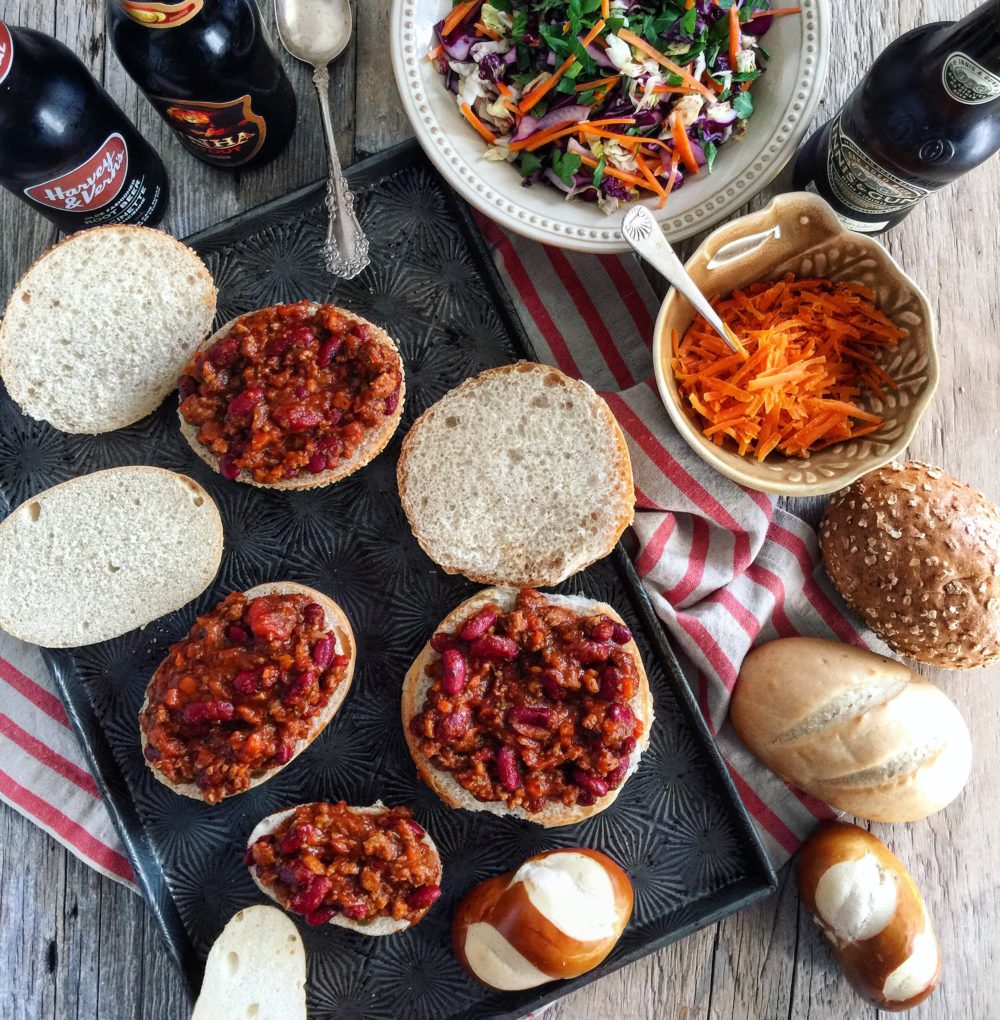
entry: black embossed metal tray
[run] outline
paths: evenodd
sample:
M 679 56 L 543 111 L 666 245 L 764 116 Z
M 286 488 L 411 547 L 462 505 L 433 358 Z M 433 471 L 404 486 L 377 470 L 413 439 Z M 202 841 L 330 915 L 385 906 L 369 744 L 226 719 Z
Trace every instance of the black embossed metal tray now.
M 385 326 L 399 343 L 408 381 L 403 427 L 384 453 L 366 468 L 332 488 L 300 493 L 269 492 L 226 481 L 203 465 L 179 435 L 175 397 L 136 426 L 98 437 L 71 437 L 24 418 L 0 390 L 0 518 L 32 493 L 70 477 L 119 464 L 150 463 L 189 473 L 210 490 L 225 524 L 225 551 L 217 581 L 195 602 L 139 631 L 89 647 L 45 655 L 156 922 L 192 989 L 196 989 L 207 950 L 233 912 L 262 899 L 241 862 L 246 838 L 259 818 L 289 804 L 325 798 L 410 805 L 442 849 L 444 896 L 420 925 L 388 938 L 368 938 L 334 927 L 303 929 L 308 955 L 311 1018 L 474 1018 L 518 1016 L 745 905 L 773 888 L 774 876 L 623 549 L 561 586 L 614 604 L 634 630 L 654 691 L 656 718 L 649 750 L 612 808 L 579 825 L 554 831 L 508 818 L 449 809 L 418 781 L 403 739 L 398 701 L 404 672 L 439 620 L 476 587 L 440 571 L 413 539 L 398 500 L 394 471 L 402 437 L 415 416 L 461 380 L 488 367 L 531 355 L 525 335 L 466 208 L 411 144 L 359 164 L 348 173 L 372 247 L 372 266 L 353 282 L 332 281 L 318 255 L 325 223 L 322 186 L 309 187 L 190 238 L 219 285 L 219 323 L 247 310 L 302 297 L 336 301 Z M 360 651 L 354 685 L 341 711 L 317 741 L 278 777 L 260 787 L 211 807 L 174 794 L 151 776 L 141 755 L 136 719 L 146 684 L 170 644 L 225 593 L 286 577 L 307 583 L 335 597 L 352 620 Z M 513 867 L 543 848 L 573 845 L 600 847 L 627 868 L 635 888 L 635 915 L 613 955 L 591 975 L 521 993 L 495 993 L 466 977 L 449 948 L 449 921 L 457 901 L 475 882 Z

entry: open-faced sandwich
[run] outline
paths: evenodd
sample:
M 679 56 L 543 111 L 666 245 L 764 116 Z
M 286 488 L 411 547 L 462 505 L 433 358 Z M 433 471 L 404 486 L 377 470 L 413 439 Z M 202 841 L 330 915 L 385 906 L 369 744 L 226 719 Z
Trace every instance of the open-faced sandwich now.
M 648 742 L 653 713 L 651 694 L 638 649 L 628 628 L 612 607 L 581 597 L 550 595 L 531 590 L 487 589 L 464 602 L 447 617 L 408 671 L 403 687 L 402 716 L 407 742 L 422 779 L 450 806 L 525 817 L 548 827 L 575 823 L 610 806 L 626 779 L 633 773 Z
M 179 378 L 181 430 L 197 455 L 228 479 L 279 489 L 305 489 L 331 484 L 365 466 L 388 444 L 401 419 L 405 390 L 402 362 L 393 340 L 381 328 L 342 308 L 304 301 L 249 312 L 221 327 L 202 344 Z
M 301 915 L 308 925 L 332 924 L 372 936 L 391 935 L 419 922 L 440 896 L 442 867 L 436 845 L 407 808 L 389 808 L 380 803 L 362 808 L 339 803 L 315 802 L 282 810 L 263 819 L 250 834 L 245 862 L 257 887 L 288 910 Z
M 266 782 L 302 752 L 321 732 L 339 709 L 351 685 L 357 648 L 350 624 L 341 607 L 318 591 L 289 581 L 261 585 L 245 593 L 232 593 L 208 613 L 197 619 L 188 636 L 174 645 L 151 679 L 139 717 L 144 757 L 158 779 L 179 793 L 213 803 Z

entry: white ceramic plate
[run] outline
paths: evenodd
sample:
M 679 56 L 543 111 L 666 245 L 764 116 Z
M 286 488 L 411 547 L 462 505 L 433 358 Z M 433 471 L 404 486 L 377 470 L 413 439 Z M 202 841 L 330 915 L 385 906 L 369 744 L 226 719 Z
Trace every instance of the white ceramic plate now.
M 467 201 L 503 226 L 544 244 L 596 253 L 619 252 L 629 249 L 618 228 L 620 216 L 607 216 L 593 204 L 568 200 L 554 188 L 540 184 L 525 189 L 514 166 L 482 159 L 485 145 L 463 118 L 453 95 L 445 90 L 442 79 L 426 56 L 435 43 L 433 27 L 451 8 L 450 0 L 394 0 L 390 32 L 392 63 L 402 100 L 418 141 L 444 177 Z M 755 110 L 744 139 L 721 146 L 713 173 L 688 179 L 662 210 L 655 210 L 656 199 L 648 200 L 669 239 L 681 240 L 727 217 L 768 184 L 794 155 L 818 103 L 827 71 L 833 5 L 827 0 L 801 0 L 802 14 L 778 17 L 761 42 L 772 56 L 767 71 L 753 87 Z

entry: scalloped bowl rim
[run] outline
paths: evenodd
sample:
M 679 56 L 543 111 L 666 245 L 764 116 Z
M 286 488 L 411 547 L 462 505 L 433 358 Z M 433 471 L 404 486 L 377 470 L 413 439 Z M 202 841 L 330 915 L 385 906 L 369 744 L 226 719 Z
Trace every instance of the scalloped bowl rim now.
M 910 411 L 900 434 L 883 453 L 858 458 L 855 466 L 838 473 L 835 478 L 806 482 L 788 482 L 777 475 L 766 484 L 728 459 L 718 456 L 718 447 L 705 438 L 680 407 L 674 376 L 669 364 L 669 346 L 666 340 L 666 323 L 680 297 L 672 286 L 663 299 L 655 322 L 653 341 L 654 373 L 660 398 L 671 420 L 685 442 L 707 463 L 726 477 L 748 488 L 773 495 L 808 497 L 827 495 L 846 487 L 862 476 L 885 465 L 900 455 L 910 443 L 938 388 L 940 377 L 940 363 L 937 348 L 937 330 L 933 311 L 926 293 L 903 269 L 899 263 L 879 242 L 865 235 L 854 233 L 855 240 L 873 253 L 879 262 L 905 286 L 921 308 L 926 326 L 927 350 L 927 382 L 910 406 Z M 833 219 L 832 210 L 820 199 L 804 192 L 776 196 L 767 206 L 726 223 L 710 233 L 687 261 L 686 266 L 693 264 L 704 251 L 711 248 L 723 233 L 730 233 L 734 227 L 752 221 L 755 229 L 766 218 L 776 220 L 781 206 L 792 201 L 810 201 L 821 215 Z M 852 234 L 847 228 L 840 227 L 839 233 Z M 803 248 L 799 255 L 806 254 L 812 248 Z
M 431 44 L 433 26 L 449 8 L 449 0 L 393 0 L 390 18 L 391 61 L 402 104 L 420 145 L 445 179 L 470 204 L 505 227 L 538 242 L 573 250 L 603 254 L 629 251 L 617 217 L 607 217 L 588 202 L 567 202 L 554 188 L 522 188 L 516 169 L 505 163 L 491 163 L 482 157 L 484 143 L 469 127 L 426 56 Z M 713 174 L 687 184 L 663 210 L 657 210 L 653 198 L 647 201 L 668 237 L 675 242 L 705 229 L 730 216 L 778 175 L 797 150 L 821 98 L 829 63 L 833 16 L 829 0 L 801 0 L 802 15 L 778 19 L 765 39 L 773 40 L 771 70 L 762 77 L 754 95 L 761 97 L 756 115 L 748 123 L 747 135 L 738 143 L 721 148 Z M 793 46 L 796 25 L 799 61 L 793 74 L 774 57 L 784 45 Z M 777 96 L 777 105 L 767 108 L 769 96 Z

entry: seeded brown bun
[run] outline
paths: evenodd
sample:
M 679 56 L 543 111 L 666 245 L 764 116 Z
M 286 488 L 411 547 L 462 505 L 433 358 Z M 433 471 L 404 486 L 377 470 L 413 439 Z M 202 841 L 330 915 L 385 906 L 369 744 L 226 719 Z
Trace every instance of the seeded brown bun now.
M 846 601 L 895 651 L 924 663 L 950 669 L 968 669 L 985 665 L 1000 657 L 1000 513 L 995 505 L 971 487 L 937 469 L 917 462 L 893 463 L 868 474 L 832 497 L 819 528 L 823 561 L 831 579 Z
M 349 656 L 350 660 L 344 678 L 333 693 L 326 707 L 317 715 L 307 736 L 299 740 L 289 761 L 266 771 L 252 780 L 247 789 L 253 789 L 272 778 L 289 765 L 316 739 L 334 717 L 341 706 L 351 686 L 356 661 L 357 647 L 350 621 L 340 606 L 321 592 L 302 584 L 284 581 L 259 585 L 243 593 L 251 600 L 268 594 L 304 594 L 321 606 L 325 612 L 324 626 L 336 634 L 335 654 Z M 181 795 L 202 800 L 204 795 L 196 783 L 174 783 L 165 777 L 155 764 L 145 760 L 157 780 Z M 144 753 L 147 745 L 147 735 L 140 721 L 149 703 L 149 692 L 165 662 L 157 668 L 150 681 L 139 713 L 141 746 Z M 226 794 L 223 798 L 239 794 Z
M 335 914 L 326 924 L 346 928 L 367 936 L 383 936 L 393 934 L 412 926 L 410 920 L 380 917 L 367 921 L 358 921 L 347 918 L 340 914 Z M 248 849 L 259 839 L 274 832 L 286 818 L 294 814 L 296 806 L 269 815 L 259 822 L 250 835 L 247 842 Z M 357 814 L 376 814 L 390 809 L 378 800 L 374 805 L 361 807 L 350 806 L 348 810 Z M 254 882 L 263 893 L 274 901 L 278 902 L 272 890 L 258 879 L 255 867 L 251 865 L 248 869 Z M 430 835 L 426 831 L 421 841 L 430 848 L 437 860 L 439 880 L 442 872 L 442 867 L 437 847 Z
M 256 482 L 248 471 L 242 469 L 234 480 L 258 487 L 283 490 L 304 490 L 330 485 L 352 474 L 372 461 L 389 443 L 400 422 L 405 402 L 405 372 L 395 342 L 383 329 L 350 311 L 337 307 L 337 311 L 352 323 L 365 325 L 378 344 L 392 350 L 396 357 L 401 375 L 399 402 L 393 414 L 387 416 L 377 428 L 369 430 L 351 457 L 340 462 L 337 467 L 314 475 L 307 473 L 298 477 L 267 484 Z M 215 471 L 219 471 L 219 458 L 197 440 L 198 428 L 188 423 L 178 411 L 181 432 L 196 454 Z M 200 344 L 194 353 L 209 349 L 215 342 L 223 337 L 243 318 L 256 313 L 252 311 L 230 320 Z M 309 306 L 314 313 L 321 305 L 313 301 Z
M 449 806 L 527 819 L 546 827 L 570 825 L 603 811 L 612 804 L 638 767 L 640 758 L 648 745 L 654 716 L 651 692 L 638 648 L 633 640 L 622 646 L 635 660 L 638 677 L 637 689 L 629 704 L 637 719 L 642 720 L 644 728 L 632 758 L 626 778 L 618 788 L 610 791 L 590 806 L 549 803 L 541 812 L 531 813 L 520 807 L 511 810 L 502 802 L 479 801 L 455 779 L 452 773 L 437 767 L 420 751 L 417 739 L 410 731 L 410 722 L 421 710 L 432 683 L 425 671 L 427 666 L 441 656 L 427 643 L 407 673 L 402 690 L 402 719 L 405 738 L 421 779 Z M 460 604 L 442 621 L 437 630 L 452 632 L 482 607 L 492 602 L 506 612 L 513 608 L 517 598 L 516 589 L 492 588 L 483 590 Z M 602 614 L 619 623 L 624 623 L 619 614 L 609 605 L 582 597 L 545 594 L 547 601 L 574 609 L 581 615 Z

